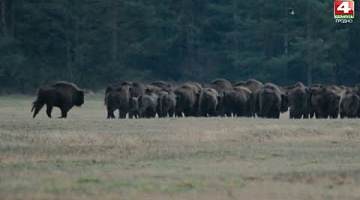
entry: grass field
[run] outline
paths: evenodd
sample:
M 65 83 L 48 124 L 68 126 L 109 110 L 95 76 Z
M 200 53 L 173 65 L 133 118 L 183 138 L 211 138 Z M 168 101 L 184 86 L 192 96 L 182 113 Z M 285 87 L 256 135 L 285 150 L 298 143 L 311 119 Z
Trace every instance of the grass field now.
M 247 199 L 252 200 L 267 199 L 326 199 L 347 200 L 360 199 L 360 120 L 341 119 L 333 120 L 289 120 L 285 114 L 280 119 L 208 118 L 126 119 L 107 120 L 102 98 L 88 97 L 82 108 L 75 107 L 69 113 L 67 119 L 56 119 L 61 114 L 57 108 L 53 111 L 54 118 L 47 119 L 44 108 L 35 119 L 31 119 L 31 103 L 36 97 L 13 96 L 0 98 L 0 199 L 130 199 L 209 199 Z

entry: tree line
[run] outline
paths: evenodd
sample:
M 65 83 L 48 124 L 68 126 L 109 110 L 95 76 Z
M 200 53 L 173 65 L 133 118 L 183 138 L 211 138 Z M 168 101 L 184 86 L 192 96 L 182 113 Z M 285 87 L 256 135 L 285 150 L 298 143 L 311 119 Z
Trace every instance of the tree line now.
M 360 39 L 356 37 L 360 32 L 360 22 L 356 18 L 352 24 L 336 24 L 333 18 L 333 2 L 322 0 L 277 0 L 271 1 L 257 0 L 251 1 L 229 0 L 184 0 L 180 1 L 166 0 L 73 0 L 0 0 L 0 93 L 9 92 L 33 93 L 39 86 L 59 80 L 72 81 L 85 88 L 102 89 L 109 83 L 130 80 L 142 81 L 161 80 L 173 82 L 184 82 L 190 80 L 201 82 L 207 82 L 217 77 L 226 78 L 232 82 L 252 78 L 281 85 L 288 85 L 300 81 L 310 85 L 314 83 L 345 85 L 353 85 L 360 80 L 359 54 L 360 46 Z

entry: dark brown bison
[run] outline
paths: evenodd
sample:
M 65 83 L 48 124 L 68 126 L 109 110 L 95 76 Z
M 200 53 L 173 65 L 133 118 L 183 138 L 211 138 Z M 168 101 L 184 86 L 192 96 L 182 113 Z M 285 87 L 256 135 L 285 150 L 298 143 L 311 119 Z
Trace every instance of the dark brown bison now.
M 158 105 L 158 100 L 159 96 L 154 93 L 146 93 L 138 97 L 139 118 L 153 118 L 156 116 L 158 109 L 157 111 Z
M 315 117 L 318 118 L 328 118 L 328 117 L 332 118 L 336 118 L 338 117 L 339 109 L 339 105 L 340 97 L 337 93 L 337 92 L 332 89 L 328 87 L 323 86 L 313 90 L 311 94 L 311 105 L 315 112 Z
M 356 84 L 353 88 L 351 88 L 352 91 L 360 97 L 360 83 Z M 360 119 L 360 109 L 359 107 L 357 117 L 359 117 Z
M 159 118 L 160 117 L 165 117 L 169 116 L 170 117 L 174 117 L 175 113 L 176 101 L 176 97 L 174 93 L 172 92 L 161 95 L 158 99 L 158 105 L 157 110 Z
M 267 88 L 272 89 L 277 92 L 279 93 L 283 93 L 281 89 L 278 87 L 280 86 L 278 86 L 273 83 L 265 83 L 264 86 L 264 88 Z
M 173 89 L 171 85 L 171 84 L 168 83 L 164 81 L 153 81 L 155 82 L 151 82 L 149 85 L 155 86 L 162 89 L 164 91 L 168 92 L 168 93 L 173 91 Z
M 200 91 L 203 89 L 202 85 L 196 82 L 187 82 L 182 85 L 178 87 L 180 88 L 184 88 L 192 90 L 196 93 L 202 92 Z
M 174 115 L 171 112 L 173 112 L 175 106 L 171 100 L 175 99 L 175 95 L 171 92 L 170 91 L 171 95 L 167 92 L 163 90 L 163 89 L 156 86 L 148 85 L 146 85 L 147 87 L 144 94 L 139 96 L 138 100 L 139 112 L 140 117 L 144 117 L 148 118 L 155 117 L 157 113 L 159 117 L 165 117 L 161 114 L 167 115 L 168 111 L 170 110 L 170 115 Z
M 212 81 L 210 87 L 211 88 L 215 89 L 219 94 L 223 91 L 232 89 L 232 86 L 230 82 L 224 79 L 216 79 Z
M 219 95 L 217 91 L 215 89 L 211 88 L 204 88 L 202 91 L 197 94 L 198 104 L 198 115 L 201 116 L 207 117 L 207 116 L 211 117 L 212 116 L 216 116 L 217 112 L 218 101 Z
M 251 91 L 251 95 L 249 101 L 250 109 L 252 113 L 253 114 L 251 114 L 254 118 L 258 111 L 258 98 L 259 90 L 264 87 L 264 84 L 261 82 L 257 80 L 253 79 L 249 79 L 245 81 L 239 81 L 233 84 L 233 87 L 239 87 L 239 86 L 247 88 Z
M 281 103 L 280 112 L 283 113 L 289 110 L 288 109 L 289 102 L 288 98 L 283 90 L 283 89 L 276 85 L 272 83 L 266 83 L 265 85 L 264 83 L 264 88 L 268 88 L 273 90 L 280 95 L 281 99 Z
M 130 87 L 129 89 L 130 93 L 130 96 L 133 97 L 138 97 L 143 94 L 146 92 L 144 91 L 148 88 L 142 83 L 138 82 L 133 82 Z
M 244 94 L 246 98 L 246 105 L 245 116 L 247 117 L 251 117 L 253 112 L 254 106 L 253 108 L 252 101 L 252 93 L 250 89 L 246 87 L 240 86 L 235 86 L 234 85 L 233 90 L 238 91 Z
M 304 86 L 302 82 L 298 82 L 290 86 L 286 87 L 285 88 L 287 97 L 288 97 L 290 109 L 290 118 L 300 119 L 301 118 L 307 118 L 309 117 L 308 108 L 308 98 L 309 92 L 308 88 Z
M 191 116 L 196 116 L 197 114 L 197 109 L 198 101 L 197 94 L 200 92 L 197 87 L 191 84 L 186 84 L 181 86 L 174 91 L 174 93 L 176 96 L 176 103 L 175 112 L 177 117 L 181 117 L 184 115 L 182 115 L 183 113 L 186 117 Z
M 259 105 L 258 114 L 257 112 L 258 117 L 271 118 L 279 118 L 280 116 L 281 109 L 282 105 L 282 98 L 280 94 L 278 92 L 271 88 L 265 88 L 265 87 L 259 90 L 259 92 L 258 101 Z
M 358 111 L 360 107 L 360 98 L 356 93 L 348 91 L 344 94 L 343 95 L 340 100 L 339 109 L 340 117 L 342 118 L 346 117 L 350 118 L 354 118 L 357 117 Z
M 315 116 L 315 109 L 312 104 L 311 101 L 313 94 L 318 90 L 319 90 L 324 87 L 326 87 L 321 84 L 315 84 L 311 85 L 308 89 L 308 100 L 307 98 L 308 114 L 311 119 L 312 118 Z
M 240 117 L 242 116 L 246 116 L 247 112 L 247 101 L 248 101 L 246 93 L 236 90 L 231 89 L 233 90 L 227 90 L 221 93 L 219 99 L 219 101 L 217 109 L 220 116 L 229 116 L 227 117 L 233 116 L 231 115 Z
M 353 93 L 354 91 L 360 98 L 360 83 L 359 83 L 355 85 L 352 89 Z
M 132 82 L 128 81 L 124 81 L 120 83 L 116 83 L 108 85 L 105 90 L 105 95 L 112 90 L 116 90 L 118 88 L 122 86 L 131 86 L 132 84 Z
M 126 118 L 126 116 L 129 111 L 130 90 L 130 86 L 122 86 L 115 89 L 111 90 L 106 94 L 105 95 L 105 104 L 107 108 L 107 118 L 115 118 L 114 111 L 118 109 L 119 111 L 119 118 Z
M 197 88 L 199 89 L 197 90 L 200 90 L 205 87 L 201 84 L 197 82 L 191 81 L 189 82 L 184 83 L 187 84 L 192 85 Z
M 169 93 L 163 90 L 163 89 L 156 86 L 148 85 L 145 86 L 148 88 L 146 88 L 144 93 L 149 95 L 154 94 L 155 94 L 159 97 L 163 95 L 163 94 L 167 94 Z
M 129 118 L 139 118 L 139 110 L 138 101 L 138 97 L 131 97 L 129 100 Z
M 38 89 L 37 95 L 37 99 L 33 102 L 33 106 L 31 110 L 33 112 L 33 117 L 34 119 L 43 106 L 46 104 L 47 108 L 46 113 L 49 118 L 51 118 L 51 114 L 53 107 L 59 107 L 61 111 L 61 118 L 66 118 L 68 112 L 74 105 L 80 107 L 84 102 L 84 91 L 78 88 L 74 83 L 64 81 L 60 81 L 48 86 L 43 86 Z
M 330 85 L 332 86 L 328 86 L 328 89 L 332 90 L 334 92 L 340 96 L 342 96 L 346 90 L 347 88 L 344 86 Z
M 246 87 L 251 90 L 250 91 L 254 92 L 262 88 L 263 87 L 264 87 L 263 83 L 257 80 L 253 79 L 249 79 L 246 81 L 239 81 L 232 85 L 235 86 L 241 86 Z
M 278 118 L 280 117 L 280 113 L 285 112 L 288 110 L 288 99 L 285 94 L 279 87 L 274 84 L 270 83 L 266 83 L 263 88 L 254 92 L 255 108 L 255 113 L 259 116 L 257 117 L 272 118 Z

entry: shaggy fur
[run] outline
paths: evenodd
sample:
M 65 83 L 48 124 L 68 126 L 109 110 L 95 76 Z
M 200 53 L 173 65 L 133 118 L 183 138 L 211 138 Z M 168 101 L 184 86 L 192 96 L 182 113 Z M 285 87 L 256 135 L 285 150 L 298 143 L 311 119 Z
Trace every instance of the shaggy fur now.
M 68 112 L 74 105 L 80 107 L 84 102 L 84 91 L 76 86 L 74 83 L 64 81 L 60 81 L 48 86 L 43 86 L 38 89 L 37 95 L 37 99 L 33 102 L 33 106 L 31 110 L 33 113 L 33 118 L 37 117 L 36 116 L 45 104 L 47 105 L 46 114 L 50 119 L 53 107 L 59 107 L 61 111 L 61 118 L 66 118 Z

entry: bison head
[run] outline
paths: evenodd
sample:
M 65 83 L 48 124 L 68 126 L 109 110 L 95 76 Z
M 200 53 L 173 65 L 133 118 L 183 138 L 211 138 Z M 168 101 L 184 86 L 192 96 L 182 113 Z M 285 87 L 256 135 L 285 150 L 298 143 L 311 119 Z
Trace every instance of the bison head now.
M 82 90 L 76 92 L 76 96 L 74 104 L 75 105 L 79 107 L 81 107 L 82 104 L 84 104 L 84 93 L 86 93 Z

